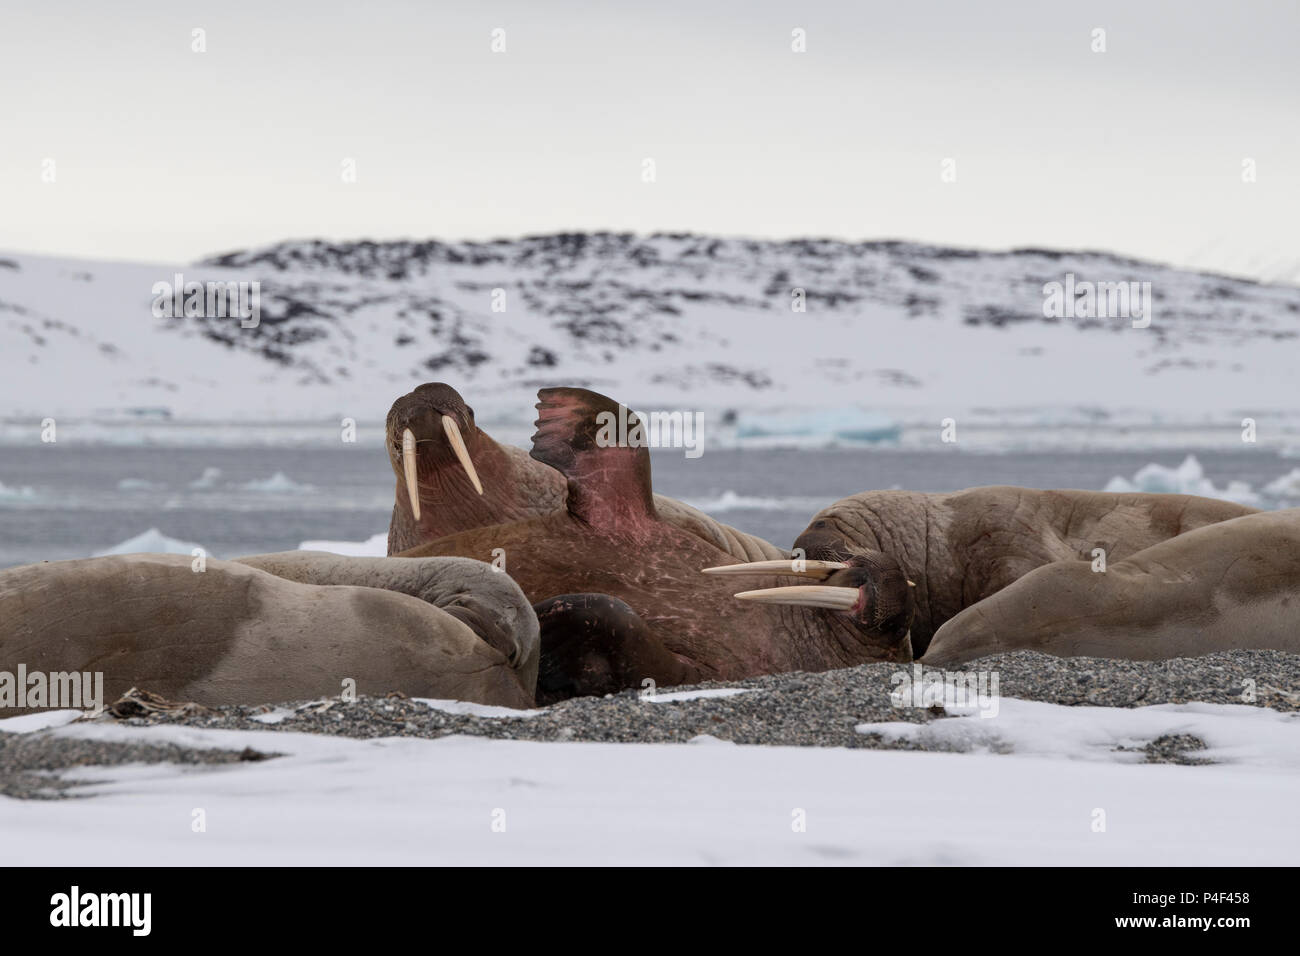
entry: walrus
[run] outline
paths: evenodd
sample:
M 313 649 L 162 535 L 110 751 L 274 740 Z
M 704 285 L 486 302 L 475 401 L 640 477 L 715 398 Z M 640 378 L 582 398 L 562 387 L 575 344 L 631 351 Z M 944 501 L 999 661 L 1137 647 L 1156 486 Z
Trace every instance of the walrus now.
M 27 673 L 101 672 L 106 704 L 136 685 L 167 698 L 206 705 L 255 704 L 338 695 L 349 677 L 358 693 L 448 698 L 519 708 L 532 706 L 538 643 L 537 623 L 528 602 L 510 578 L 474 561 L 405 561 L 308 554 L 254 556 L 241 562 L 211 560 L 197 573 L 187 555 L 137 554 L 26 565 L 0 572 L 0 672 L 14 674 L 22 664 Z
M 1061 656 L 1088 656 L 1148 660 L 1195 656 L 1231 649 L 1271 649 L 1300 654 L 1300 508 L 1246 515 L 1199 528 L 1162 541 L 1096 571 L 1090 561 L 1061 561 L 1043 566 L 951 618 L 939 628 L 921 661 L 938 666 L 954 665 L 994 653 L 1025 649 Z
M 540 643 L 536 615 L 515 582 L 481 561 L 452 558 L 412 563 L 389 558 L 345 557 L 333 553 L 296 550 L 243 557 L 235 561 L 299 583 L 322 586 L 361 586 L 403 593 L 416 597 L 466 624 L 481 639 L 504 655 L 525 688 L 532 690 L 536 681 Z
M 620 410 L 615 400 L 582 388 L 543 388 L 530 456 L 562 476 L 566 486 L 564 509 L 523 520 L 458 532 L 402 553 L 405 558 L 450 555 L 481 558 L 503 549 L 506 569 L 533 603 L 541 626 L 541 665 L 537 690 L 539 704 L 571 695 L 614 692 L 650 680 L 662 686 L 709 679 L 733 679 L 794 670 L 820 671 L 875 660 L 910 660 L 911 593 L 896 561 L 881 553 L 850 557 L 820 584 L 781 594 L 781 607 L 736 602 L 727 581 L 699 575 L 700 568 L 736 561 L 736 557 L 716 543 L 664 519 L 652 487 L 650 455 L 646 448 L 605 445 L 599 439 L 598 416 Z
M 869 491 L 844 498 L 818 513 L 793 544 L 797 552 L 817 561 L 821 575 L 832 573 L 851 555 L 886 554 L 895 560 L 915 587 L 915 616 L 911 630 L 912 647 L 918 656 L 923 655 L 936 631 L 956 615 L 994 595 L 1036 569 L 1054 562 L 1092 558 L 1094 549 L 1103 548 L 1107 562 L 1120 561 L 1158 543 L 1207 526 L 1255 513 L 1256 509 L 1216 499 L 1188 495 L 1032 489 L 1008 486 L 986 486 L 950 493 L 924 493 L 905 491 Z M 714 574 L 728 576 L 770 573 L 773 563 L 761 562 L 713 569 Z M 764 594 L 766 600 L 780 600 L 780 588 L 746 592 L 747 599 Z
M 563 508 L 564 482 L 556 472 L 539 466 L 522 449 L 500 444 L 476 426 L 473 410 L 454 388 L 443 383 L 426 383 L 394 401 L 386 420 L 386 445 L 397 486 L 388 539 L 389 555 L 412 549 L 423 542 L 468 529 L 523 519 Z
M 457 532 L 564 511 L 568 484 L 558 471 L 534 459 L 525 450 L 498 443 L 476 425 L 474 411 L 456 390 L 446 383 L 425 383 L 394 401 L 386 421 L 386 447 L 397 484 L 388 540 L 388 555 L 395 555 Z M 742 561 L 783 558 L 787 553 L 762 539 L 733 528 L 680 501 L 656 493 L 654 500 L 659 519 L 695 534 Z

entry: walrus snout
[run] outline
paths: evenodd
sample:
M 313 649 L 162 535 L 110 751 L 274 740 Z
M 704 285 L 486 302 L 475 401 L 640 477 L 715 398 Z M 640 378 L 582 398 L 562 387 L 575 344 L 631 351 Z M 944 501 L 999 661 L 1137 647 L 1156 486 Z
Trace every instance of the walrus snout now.
M 795 558 L 742 563 L 703 569 L 704 573 L 718 575 L 772 574 L 810 578 L 822 583 L 775 587 L 738 592 L 736 599 L 760 603 L 804 606 L 848 613 L 868 635 L 871 643 L 882 643 L 894 649 L 908 639 L 915 611 L 914 585 L 897 559 L 884 552 L 859 552 L 842 561 Z
M 873 635 L 877 635 L 891 646 L 902 642 L 909 634 L 915 612 L 915 585 L 908 580 L 905 570 L 895 558 L 882 552 L 853 555 L 847 562 L 848 567 L 831 575 L 826 581 L 826 585 L 834 587 L 857 587 L 862 597 L 853 610 L 855 616 Z

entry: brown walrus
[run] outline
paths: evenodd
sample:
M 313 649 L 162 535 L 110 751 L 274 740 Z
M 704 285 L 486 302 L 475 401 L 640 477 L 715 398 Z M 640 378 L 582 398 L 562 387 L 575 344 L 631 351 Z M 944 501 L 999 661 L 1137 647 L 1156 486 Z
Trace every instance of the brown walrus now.
M 168 698 L 208 705 L 253 704 L 338 695 L 351 678 L 358 693 L 450 698 L 518 708 L 532 706 L 538 642 L 535 616 L 516 584 L 479 562 L 366 559 L 303 552 L 250 558 L 242 562 L 207 560 L 205 571 L 196 571 L 188 555 L 137 554 L 27 565 L 0 572 L 0 673 L 57 674 L 100 672 L 105 704 L 136 686 Z M 0 714 L 16 714 L 59 704 L 56 700 L 16 709 L 10 700 Z
M 1096 571 L 1090 561 L 1061 561 L 1033 570 L 1002 590 L 959 613 L 938 629 L 922 661 L 944 667 L 999 652 L 1027 649 L 1060 656 L 1091 656 L 1149 660 L 1199 655 L 1238 648 L 1273 649 L 1300 654 L 1300 508 L 1247 515 L 1196 529 L 1153 545 Z
M 1219 500 L 1186 495 L 1049 490 L 992 485 L 944 494 L 877 490 L 846 497 L 818 513 L 793 544 L 809 558 L 827 562 L 827 571 L 852 554 L 884 554 L 895 560 L 914 584 L 916 612 L 910 633 L 916 655 L 923 655 L 937 629 L 965 609 L 974 607 L 1036 569 L 1054 562 L 1091 558 L 1094 549 L 1102 548 L 1108 562 L 1120 561 L 1158 543 L 1205 526 L 1255 513 L 1255 509 Z M 725 576 L 765 572 L 768 564 L 719 569 Z M 767 591 L 776 600 L 780 590 Z
M 426 383 L 395 400 L 386 421 L 386 448 L 396 479 L 396 492 L 387 548 L 390 556 L 437 538 L 463 530 L 531 517 L 563 508 L 564 480 L 554 471 L 541 466 L 520 449 L 498 443 L 476 426 L 473 411 L 453 387 L 441 383 Z
M 474 412 L 455 389 L 443 383 L 426 383 L 393 402 L 386 423 L 387 450 L 396 480 L 395 500 L 388 541 L 388 554 L 397 554 L 457 532 L 564 511 L 567 489 L 564 476 L 517 447 L 499 444 L 475 424 Z M 693 533 L 738 559 L 748 561 L 784 557 L 787 553 L 756 536 L 737 530 L 678 500 L 655 494 L 655 506 L 659 519 Z
M 782 607 L 736 602 L 729 582 L 700 575 L 700 569 L 734 561 L 736 557 L 714 543 L 663 519 L 652 489 L 649 451 L 645 448 L 601 445 L 597 420 L 601 413 L 617 414 L 620 406 L 611 399 L 579 387 L 542 389 L 531 457 L 561 473 L 566 483 L 566 508 L 524 520 L 468 530 L 423 544 L 403 556 L 456 555 L 483 558 L 502 548 L 507 570 L 534 604 L 543 630 L 538 702 L 581 693 L 608 693 L 650 680 L 660 685 L 800 670 L 819 671 L 874 660 L 910 660 L 908 629 L 912 611 L 910 591 L 896 562 L 882 554 L 851 558 L 827 577 L 826 584 L 781 594 Z

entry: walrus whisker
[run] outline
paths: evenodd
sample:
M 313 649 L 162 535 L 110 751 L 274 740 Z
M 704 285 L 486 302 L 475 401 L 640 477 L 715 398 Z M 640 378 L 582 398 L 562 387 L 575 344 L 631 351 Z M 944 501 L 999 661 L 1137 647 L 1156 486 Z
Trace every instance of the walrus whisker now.
M 483 495 L 483 489 L 458 425 L 455 419 L 448 415 L 443 415 L 442 423 L 449 442 L 459 461 L 479 495 Z
M 764 574 L 782 574 L 824 580 L 837 571 L 847 569 L 850 565 L 837 561 L 778 559 L 719 566 L 702 569 L 702 573 L 720 575 Z
M 418 487 L 416 448 L 416 438 L 411 429 L 406 428 L 402 436 L 402 459 L 405 482 L 413 516 L 418 521 L 421 515 Z
M 736 599 L 763 603 L 815 607 L 836 610 L 847 611 L 855 607 L 860 598 L 859 589 L 855 588 L 818 585 L 798 585 L 740 592 L 734 595 Z

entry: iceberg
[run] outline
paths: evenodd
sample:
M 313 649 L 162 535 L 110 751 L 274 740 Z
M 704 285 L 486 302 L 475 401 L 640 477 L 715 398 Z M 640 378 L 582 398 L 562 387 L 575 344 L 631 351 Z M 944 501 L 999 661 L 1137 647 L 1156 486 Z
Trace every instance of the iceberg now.
M 297 549 L 307 551 L 323 551 L 347 556 L 368 557 L 387 557 L 387 545 L 388 533 L 384 531 L 376 534 L 364 541 L 360 542 L 329 540 L 310 540 L 301 542 Z
M 165 536 L 157 527 L 152 527 L 146 531 L 105 550 L 96 552 L 91 556 L 96 557 L 116 555 L 144 553 L 178 554 L 191 555 L 195 549 L 207 550 L 200 545 Z
M 240 486 L 243 490 L 264 493 L 281 494 L 314 490 L 313 486 L 308 484 L 301 484 L 294 481 L 282 472 L 277 470 L 270 478 L 251 481 L 244 483 Z
M 1144 466 L 1136 472 L 1131 480 L 1118 476 L 1113 477 L 1103 489 L 1108 492 L 1132 493 L 1137 492 L 1185 494 L 1221 499 L 1248 506 L 1259 506 L 1262 500 L 1260 495 L 1254 491 L 1249 483 L 1232 479 L 1225 488 L 1218 488 L 1206 477 L 1199 461 L 1192 455 L 1188 455 L 1178 467 L 1172 468 L 1153 463 Z

